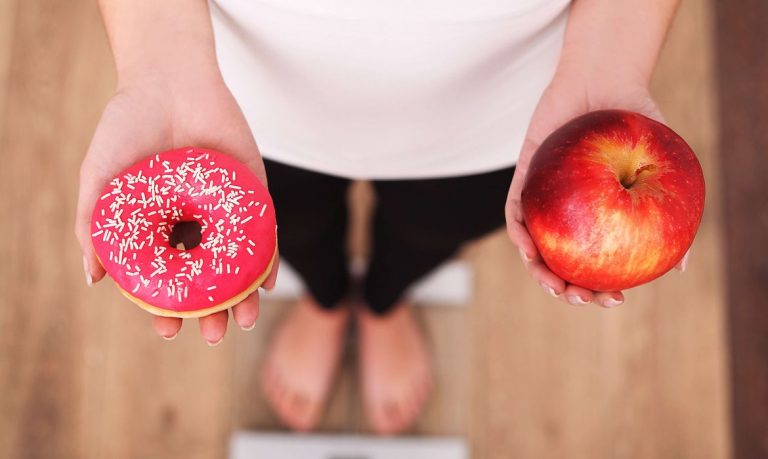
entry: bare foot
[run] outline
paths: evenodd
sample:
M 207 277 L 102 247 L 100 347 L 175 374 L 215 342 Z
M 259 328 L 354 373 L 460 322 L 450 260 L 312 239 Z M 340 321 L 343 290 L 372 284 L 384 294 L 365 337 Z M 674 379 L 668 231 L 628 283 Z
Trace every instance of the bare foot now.
M 273 338 L 261 373 L 262 387 L 272 408 L 286 425 L 298 431 L 308 431 L 315 427 L 320 419 L 340 360 L 344 335 L 349 316 L 349 308 L 341 307 L 331 311 L 323 309 L 307 296 L 298 302 L 288 316 L 279 326 Z
M 373 315 L 364 308 L 359 308 L 357 315 L 360 335 L 359 344 L 359 353 L 363 395 L 369 420 L 376 433 L 387 435 L 401 432 L 411 426 L 418 417 L 432 389 L 433 383 L 431 357 L 422 331 L 414 316 L 410 304 L 400 303 L 384 316 Z

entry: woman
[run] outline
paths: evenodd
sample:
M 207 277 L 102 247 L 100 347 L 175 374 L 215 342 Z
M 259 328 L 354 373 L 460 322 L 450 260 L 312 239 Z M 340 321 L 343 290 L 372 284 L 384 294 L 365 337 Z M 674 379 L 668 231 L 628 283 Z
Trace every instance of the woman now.
M 661 119 L 647 86 L 678 0 L 518 0 L 379 2 L 372 0 L 218 0 L 209 5 L 201 0 L 100 0 L 118 71 L 118 89 L 105 110 L 82 166 L 76 232 L 82 246 L 87 283 L 99 281 L 105 274 L 93 251 L 88 232 L 90 212 L 103 185 L 114 174 L 152 152 L 188 145 L 216 148 L 238 157 L 269 185 L 277 210 L 281 254 L 302 276 L 308 291 L 276 331 L 263 370 L 261 383 L 272 406 L 286 425 L 309 431 L 319 420 L 340 358 L 344 329 L 353 318 L 358 327 L 361 380 L 367 413 L 375 432 L 392 433 L 404 430 L 416 419 L 433 385 L 429 350 L 403 293 L 416 280 L 454 254 L 461 245 L 503 225 L 505 204 L 507 231 L 534 279 L 550 294 L 570 304 L 595 303 L 609 308 L 623 302 L 622 292 L 593 292 L 564 282 L 544 266 L 521 218 L 520 195 L 528 164 L 543 138 L 569 119 L 595 109 L 628 109 Z M 360 295 L 351 295 L 344 249 L 346 218 L 345 191 L 351 179 L 372 179 L 377 196 L 372 258 Z M 199 319 L 201 333 L 211 346 L 220 343 L 227 329 L 227 311 Z M 258 293 L 231 308 L 235 323 L 247 330 L 253 328 L 258 312 Z M 182 324 L 181 319 L 155 317 L 153 326 L 163 338 L 174 339 Z M 263 287 L 274 286 L 277 269 Z

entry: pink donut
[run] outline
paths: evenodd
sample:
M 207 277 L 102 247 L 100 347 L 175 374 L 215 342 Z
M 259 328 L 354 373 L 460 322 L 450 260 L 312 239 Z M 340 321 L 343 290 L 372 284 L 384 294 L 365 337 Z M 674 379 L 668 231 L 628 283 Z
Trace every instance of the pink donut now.
M 139 306 L 155 315 L 184 318 L 205 316 L 231 307 L 256 290 L 270 273 L 277 253 L 276 220 L 271 198 L 267 190 L 247 167 L 228 156 L 216 151 L 187 147 L 156 154 L 129 167 L 109 183 L 96 203 L 91 219 L 92 241 L 99 260 L 125 296 Z

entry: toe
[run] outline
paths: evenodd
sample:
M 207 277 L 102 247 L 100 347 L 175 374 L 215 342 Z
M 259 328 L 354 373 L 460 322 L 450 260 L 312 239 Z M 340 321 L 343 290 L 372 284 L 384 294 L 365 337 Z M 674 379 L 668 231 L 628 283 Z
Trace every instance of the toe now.
M 424 399 L 422 395 L 416 390 L 412 390 L 408 393 L 403 395 L 399 403 L 399 410 L 401 414 L 397 427 L 397 431 L 401 432 L 411 427 L 419 417 Z
M 313 414 L 317 411 L 314 406 L 315 403 L 307 396 L 298 392 L 292 394 L 290 402 L 290 424 L 293 429 L 298 431 L 305 432 L 313 429 L 317 421 L 317 417 Z
M 371 403 L 366 410 L 369 416 L 369 421 L 372 429 L 376 434 L 383 435 L 387 434 L 387 429 L 389 424 L 385 415 L 384 404 L 380 405 L 373 403 Z
M 284 424 L 293 430 L 299 432 L 306 432 L 312 430 L 318 421 L 318 417 L 314 414 L 316 410 L 314 410 L 312 401 L 305 395 L 298 391 L 290 389 L 285 389 L 280 399 L 279 407 L 277 410 L 279 416 Z
M 384 435 L 391 435 L 397 433 L 398 427 L 401 423 L 402 414 L 398 403 L 393 400 L 389 400 L 382 403 L 379 409 L 380 413 L 378 426 L 375 426 L 378 433 Z

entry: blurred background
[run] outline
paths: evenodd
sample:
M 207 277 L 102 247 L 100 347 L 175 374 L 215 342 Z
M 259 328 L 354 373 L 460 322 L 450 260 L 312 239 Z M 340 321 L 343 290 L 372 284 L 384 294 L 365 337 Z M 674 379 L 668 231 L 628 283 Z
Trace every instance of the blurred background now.
M 447 436 L 465 439 L 473 458 L 768 458 L 768 179 L 768 3 L 764 0 L 684 0 L 662 55 L 652 89 L 670 125 L 689 141 L 701 159 L 708 186 L 707 208 L 686 274 L 674 272 L 655 282 L 628 292 L 626 305 L 614 310 L 568 307 L 546 296 L 527 276 L 511 243 L 501 231 L 469 247 L 461 257 L 473 271 L 474 293 L 465 308 L 428 305 L 419 309 L 437 356 L 438 387 L 425 415 L 409 436 Z M 257 383 L 259 362 L 272 325 L 290 306 L 290 301 L 265 301 L 256 329 L 246 333 L 234 328 L 218 348 L 209 348 L 198 336 L 196 324 L 187 322 L 178 339 L 168 344 L 153 333 L 148 315 L 125 300 L 109 280 L 87 289 L 83 278 L 80 253 L 72 232 L 79 165 L 103 106 L 115 87 L 115 76 L 103 27 L 94 0 L 0 0 L 0 458 L 226 458 L 231 433 L 237 429 L 279 432 L 280 426 L 268 411 Z M 366 434 L 356 379 L 355 358 L 349 354 L 320 432 Z M 352 249 L 364 254 L 367 209 L 372 205 L 363 183 L 350 195 L 356 209 Z

